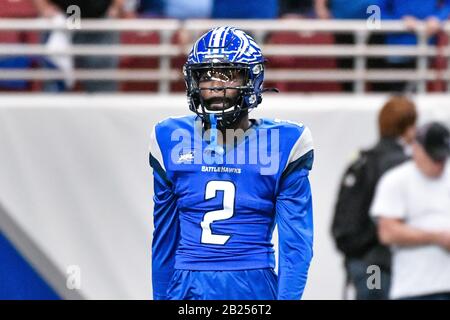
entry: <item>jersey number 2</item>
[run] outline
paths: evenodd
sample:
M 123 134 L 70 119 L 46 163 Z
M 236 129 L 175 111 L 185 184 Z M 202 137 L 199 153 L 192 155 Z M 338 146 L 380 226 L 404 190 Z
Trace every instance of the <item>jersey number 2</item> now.
M 232 217 L 234 213 L 235 187 L 233 183 L 228 181 L 214 181 L 207 182 L 205 194 L 205 200 L 211 199 L 217 196 L 216 195 L 217 191 L 223 191 L 223 209 L 207 212 L 204 216 L 203 220 L 201 223 L 202 230 L 201 243 L 224 245 L 230 237 L 229 235 L 222 235 L 212 234 L 211 228 L 211 224 L 215 221 L 228 219 Z

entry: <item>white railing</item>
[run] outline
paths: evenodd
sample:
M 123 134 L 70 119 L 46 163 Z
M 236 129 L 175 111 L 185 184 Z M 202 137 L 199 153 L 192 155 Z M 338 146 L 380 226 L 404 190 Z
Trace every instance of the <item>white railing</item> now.
M 135 19 L 101 20 L 86 19 L 81 21 L 81 28 L 76 32 L 95 31 L 150 31 L 159 33 L 160 44 L 138 45 L 113 44 L 109 45 L 74 45 L 68 49 L 51 51 L 43 44 L 0 44 L 0 57 L 25 55 L 30 56 L 83 55 L 111 56 L 146 56 L 159 58 L 159 69 L 129 70 L 79 69 L 74 72 L 75 79 L 86 80 L 111 80 L 158 81 L 160 93 L 169 93 L 170 82 L 181 79 L 181 70 L 175 70 L 170 68 L 170 58 L 185 55 L 189 52 L 191 44 L 183 45 L 170 44 L 174 34 L 182 29 L 195 39 L 210 28 L 220 25 L 231 25 L 239 27 L 252 33 L 258 43 L 262 43 L 263 51 L 266 57 L 286 56 L 303 57 L 353 57 L 355 61 L 353 70 L 334 69 L 330 70 L 291 70 L 276 69 L 267 71 L 267 80 L 280 81 L 318 81 L 322 82 L 351 81 L 355 82 L 354 91 L 360 93 L 364 91 L 366 81 L 399 81 L 403 80 L 415 82 L 419 93 L 426 92 L 426 81 L 443 80 L 447 82 L 447 90 L 450 90 L 450 70 L 433 70 L 428 68 L 428 59 L 436 56 L 445 57 L 450 65 L 450 47 L 438 48 L 429 44 L 424 25 L 419 23 L 417 30 L 418 44 L 414 46 L 403 45 L 399 46 L 370 45 L 366 42 L 372 33 L 398 33 L 407 31 L 401 21 L 382 21 L 379 29 L 370 28 L 365 20 L 348 21 L 300 20 L 188 20 L 183 22 L 176 20 Z M 275 31 L 307 32 L 352 33 L 355 37 L 355 45 L 310 45 L 306 44 L 288 45 L 264 44 L 263 41 L 268 34 Z M 0 19 L 0 30 L 41 31 L 62 30 L 66 29 L 66 24 L 56 24 L 46 19 Z M 367 59 L 371 57 L 387 57 L 390 56 L 404 56 L 417 58 L 417 69 L 405 70 L 379 70 L 367 68 Z M 9 69 L 0 71 L 0 80 L 13 79 L 45 80 L 56 79 L 63 79 L 65 75 L 61 72 L 53 70 L 16 70 Z M 450 22 L 442 27 L 446 34 L 450 34 Z

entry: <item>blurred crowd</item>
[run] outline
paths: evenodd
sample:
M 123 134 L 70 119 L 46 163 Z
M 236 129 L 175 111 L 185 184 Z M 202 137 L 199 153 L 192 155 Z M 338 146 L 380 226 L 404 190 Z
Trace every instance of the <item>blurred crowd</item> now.
M 412 31 L 416 29 L 419 21 L 426 21 L 426 32 L 430 37 L 430 43 L 434 44 L 438 42 L 435 36 L 441 30 L 443 21 L 448 19 L 450 12 L 450 0 L 410 0 L 406 1 L 396 0 L 269 0 L 262 1 L 252 0 L 243 1 L 237 0 L 102 0 L 0 0 L 0 17 L 14 17 L 31 16 L 22 13 L 26 5 L 20 6 L 19 3 L 26 3 L 34 9 L 34 16 L 41 16 L 54 19 L 59 16 L 65 16 L 68 8 L 72 5 L 81 7 L 81 17 L 106 19 L 113 18 L 163 18 L 184 20 L 201 18 L 210 19 L 336 19 L 367 19 L 372 12 L 367 9 L 374 5 L 379 6 L 382 20 L 402 20 L 408 29 Z M 113 69 L 119 67 L 119 59 L 113 56 L 105 57 L 78 57 L 71 62 L 54 59 L 45 59 L 37 63 L 40 67 L 69 69 L 73 66 L 79 68 Z M 120 36 L 113 32 L 75 32 L 70 39 L 71 44 L 111 44 L 120 43 Z M 388 58 L 369 59 L 367 68 L 380 69 L 413 69 L 418 65 L 415 57 L 392 56 Z M 418 42 L 413 33 L 377 35 L 366 40 L 371 44 L 414 45 Z M 383 91 L 398 92 L 411 91 L 407 81 L 375 83 L 370 87 L 371 91 Z M 82 88 L 88 92 L 103 91 L 117 91 L 119 86 L 113 81 L 85 81 Z M 0 57 L 0 68 L 24 68 L 33 63 L 22 57 L 12 59 Z M 47 83 L 43 89 L 47 91 L 64 91 L 73 88 L 68 79 L 64 82 Z M 334 44 L 355 44 L 354 34 L 339 34 L 331 38 Z M 344 58 L 335 59 L 335 68 L 350 69 L 354 68 L 354 58 Z M 22 88 L 26 83 L 15 81 L 1 81 L 0 88 Z M 49 33 L 40 36 L 40 41 L 53 44 L 57 42 L 57 36 L 51 37 Z M 353 83 L 348 82 L 335 91 L 353 91 Z M 308 91 L 310 87 L 295 87 L 291 90 Z M 180 41 L 189 42 L 190 38 L 180 34 Z M 325 86 L 323 91 L 329 91 L 330 87 Z M 0 42 L 4 42 L 0 34 Z M 437 63 L 430 60 L 430 64 Z M 59 39 L 64 38 L 60 34 Z

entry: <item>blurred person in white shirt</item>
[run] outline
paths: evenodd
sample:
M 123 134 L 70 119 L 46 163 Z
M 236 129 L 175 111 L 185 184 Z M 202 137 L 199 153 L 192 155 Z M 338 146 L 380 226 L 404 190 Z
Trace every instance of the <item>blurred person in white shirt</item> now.
M 392 279 L 390 298 L 394 299 L 435 300 L 450 300 L 450 168 L 448 164 L 448 157 L 450 153 L 450 133 L 444 125 L 436 122 L 432 122 L 420 128 L 413 146 L 413 159 L 387 172 L 379 182 L 371 209 L 371 214 L 377 220 L 379 237 L 381 242 L 391 247 L 393 256 Z

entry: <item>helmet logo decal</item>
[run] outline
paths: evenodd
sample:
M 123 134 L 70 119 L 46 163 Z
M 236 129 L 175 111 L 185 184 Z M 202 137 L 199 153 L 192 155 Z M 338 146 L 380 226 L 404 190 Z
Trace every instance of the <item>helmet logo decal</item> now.
M 252 70 L 252 72 L 256 75 L 257 75 L 263 71 L 263 68 L 261 64 L 258 64 L 254 66 Z

